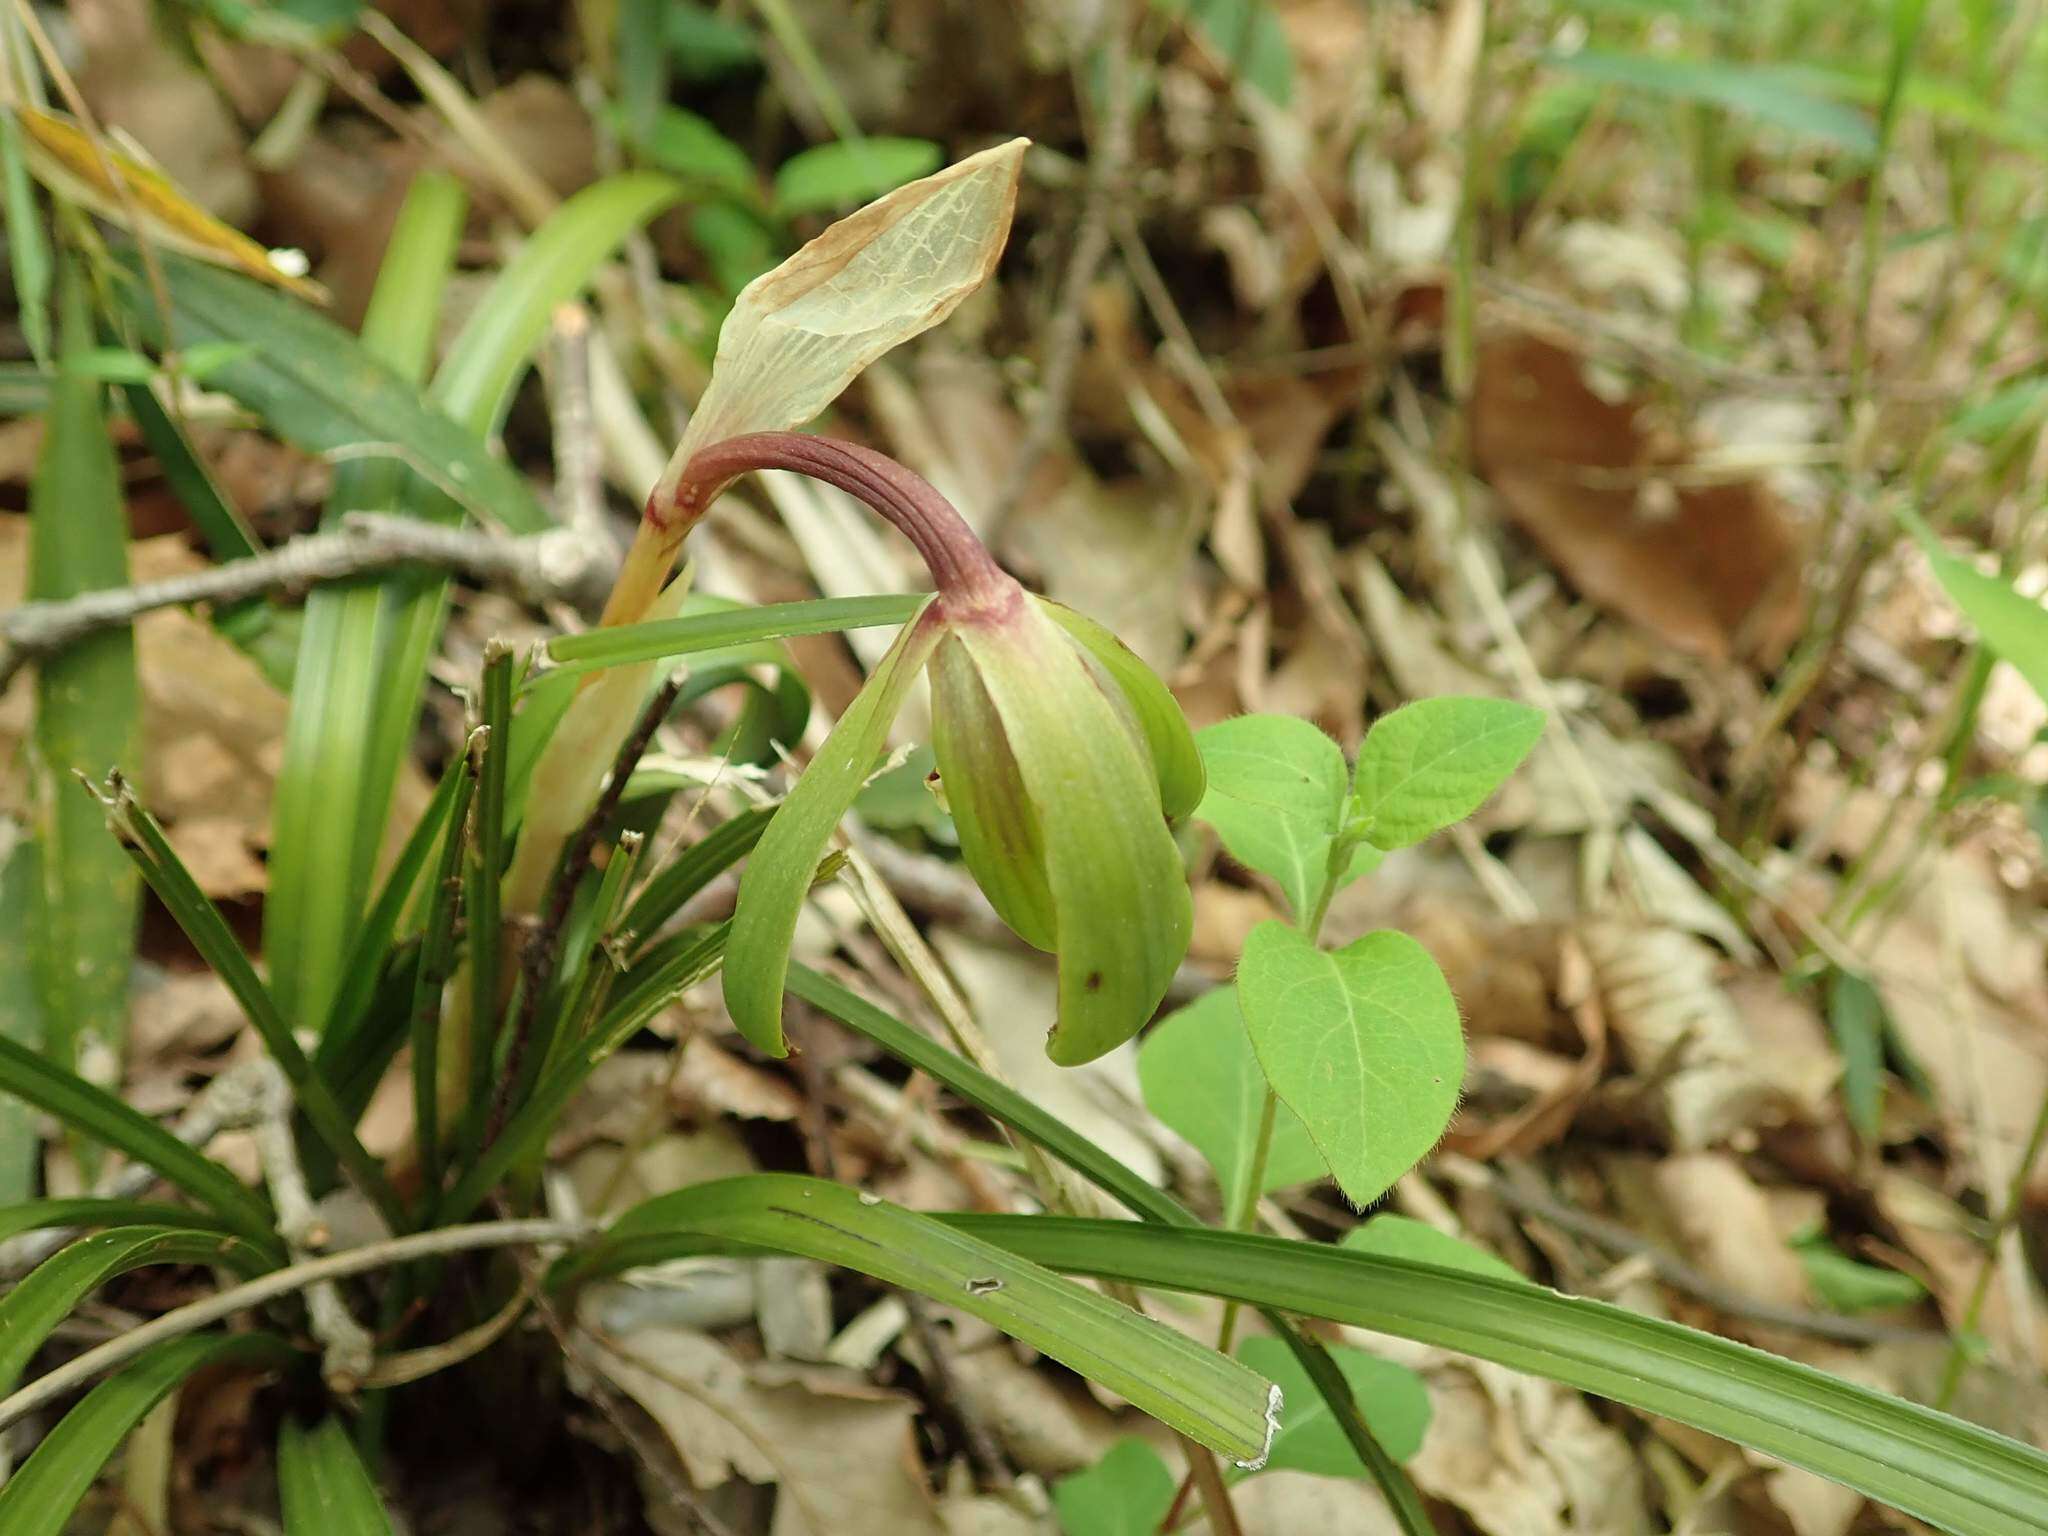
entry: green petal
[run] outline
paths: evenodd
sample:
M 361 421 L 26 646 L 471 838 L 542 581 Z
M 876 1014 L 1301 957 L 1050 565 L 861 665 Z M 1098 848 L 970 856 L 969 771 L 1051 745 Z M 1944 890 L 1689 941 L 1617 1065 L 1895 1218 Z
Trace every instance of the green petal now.
M 952 634 L 941 641 L 931 661 L 933 746 L 941 780 L 968 867 L 1004 922 L 1027 942 L 1047 952 L 1057 948 L 1053 896 L 1047 881 L 1042 833 L 1003 726 L 964 644 Z
M 767 826 L 743 873 L 723 971 L 725 1002 L 736 1026 L 751 1043 L 774 1057 L 787 1055 L 782 1026 L 782 998 L 789 951 L 801 909 L 827 841 L 872 769 L 906 693 L 944 630 L 928 604 L 904 630 L 830 733 Z
M 1055 913 L 1059 967 L 1059 1015 L 1047 1047 L 1050 1058 L 1064 1066 L 1087 1062 L 1132 1037 L 1151 1016 L 1186 950 L 1192 927 L 1192 906 L 1180 857 L 1161 811 L 1160 790 L 1151 765 L 1075 643 L 1037 605 L 1026 605 L 1018 619 L 990 625 L 964 625 L 957 631 L 1003 724 L 1038 818 Z
M 1199 805 L 1205 789 L 1205 771 L 1189 725 L 1169 690 L 1151 668 L 1104 626 L 1066 606 L 1038 598 L 1043 610 L 1099 663 L 1116 682 L 1144 734 L 1157 777 L 1163 809 L 1168 819 L 1176 824 Z

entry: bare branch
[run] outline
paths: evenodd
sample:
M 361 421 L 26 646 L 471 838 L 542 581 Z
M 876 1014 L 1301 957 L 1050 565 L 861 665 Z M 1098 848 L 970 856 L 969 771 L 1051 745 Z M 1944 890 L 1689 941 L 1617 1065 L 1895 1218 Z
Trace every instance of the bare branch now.
M 0 690 L 25 662 L 55 653 L 89 635 L 125 624 L 155 609 L 198 603 L 228 603 L 272 592 L 297 590 L 405 565 L 420 565 L 454 572 L 485 585 L 503 588 L 528 601 L 597 600 L 608 580 L 611 552 L 567 528 L 518 539 L 389 514 L 361 512 L 348 515 L 339 531 L 304 536 L 258 556 L 159 581 L 85 593 L 67 600 L 25 603 L 0 617 Z

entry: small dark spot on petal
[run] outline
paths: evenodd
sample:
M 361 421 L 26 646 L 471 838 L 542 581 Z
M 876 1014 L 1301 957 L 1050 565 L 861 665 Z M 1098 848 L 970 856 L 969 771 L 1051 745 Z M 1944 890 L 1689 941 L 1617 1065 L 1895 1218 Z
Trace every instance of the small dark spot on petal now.
M 1102 987 L 1104 978 L 1102 972 L 1096 971 L 1089 973 L 1085 981 L 1086 990 L 1090 992 L 1098 992 Z

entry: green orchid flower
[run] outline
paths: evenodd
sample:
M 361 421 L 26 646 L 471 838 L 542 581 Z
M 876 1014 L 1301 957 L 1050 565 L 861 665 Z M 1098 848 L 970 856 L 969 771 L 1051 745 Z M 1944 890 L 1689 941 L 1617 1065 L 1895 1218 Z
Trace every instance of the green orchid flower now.
M 1030 593 L 1000 568 L 952 507 L 925 481 L 880 453 L 827 438 L 768 431 L 731 438 L 698 452 L 682 474 L 678 494 L 705 505 L 738 475 L 764 467 L 794 470 L 833 484 L 870 505 L 909 537 L 933 574 L 936 594 L 904 629 L 774 816 L 744 871 L 723 971 L 726 1003 L 741 1033 L 770 1055 L 785 1055 L 782 1002 L 791 939 L 826 843 L 876 763 L 892 721 L 921 669 L 932 678 L 933 750 L 967 865 L 1001 917 L 1023 940 L 1058 957 L 1058 1014 L 1046 1048 L 1064 1066 L 1089 1061 L 1128 1039 L 1152 1016 L 1189 944 L 1193 908 L 1171 825 L 1192 811 L 1204 792 L 1204 769 L 1183 715 L 1159 679 L 1108 631 L 1074 611 Z

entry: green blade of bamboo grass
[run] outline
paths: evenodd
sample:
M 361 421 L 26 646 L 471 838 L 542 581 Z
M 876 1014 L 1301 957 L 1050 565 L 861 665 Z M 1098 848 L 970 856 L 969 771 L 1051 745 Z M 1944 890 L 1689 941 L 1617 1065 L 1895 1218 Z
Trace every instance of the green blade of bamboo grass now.
M 0 113 L 0 207 L 4 212 L 13 288 L 23 337 L 37 363 L 48 366 L 52 351 L 49 303 L 52 281 L 52 266 L 49 247 L 26 158 L 26 150 L 18 118 L 11 112 Z
M 34 364 L 0 363 L 0 417 L 14 417 L 38 414 L 47 408 L 54 381 L 54 373 Z
M 232 1231 L 228 1224 L 209 1212 L 159 1202 L 91 1197 L 67 1197 L 29 1200 L 0 1207 L 0 1243 L 28 1231 L 67 1227 L 86 1229 L 119 1226 L 154 1225 L 180 1227 L 223 1233 Z M 268 1256 L 281 1259 L 283 1247 L 274 1245 Z
M 121 1373 L 98 1385 L 67 1413 L 0 1490 L 0 1528 L 10 1536 L 63 1536 L 77 1507 L 123 1439 L 155 1405 L 199 1369 L 222 1366 L 267 1369 L 282 1365 L 293 1356 L 288 1344 L 272 1334 L 201 1334 L 167 1341 L 145 1352 Z
M 947 1223 L 1062 1270 L 1134 1285 L 1223 1297 L 1381 1332 L 1484 1359 L 1699 1428 L 1833 1480 L 1943 1529 L 1973 1536 L 2032 1536 L 2048 1526 L 2048 1455 L 1972 1424 L 1731 1341 L 1604 1303 L 1466 1271 L 1309 1243 L 1209 1230 L 1169 1230 L 1132 1222 L 960 1216 Z
M 456 966 L 456 923 L 464 888 L 462 874 L 466 863 L 471 807 L 478 779 L 478 755 L 473 741 L 449 772 L 453 796 L 434 884 L 428 890 L 420 955 L 408 1017 L 412 1051 L 412 1082 L 423 1187 L 430 1202 L 441 1190 L 442 1165 L 438 1080 L 444 989 Z
M 12 1392 L 44 1341 L 87 1295 L 112 1279 L 136 1269 L 159 1264 L 220 1266 L 247 1280 L 272 1267 L 272 1256 L 233 1235 L 183 1226 L 122 1226 L 79 1238 L 39 1264 L 0 1300 L 0 1397 Z
M 108 823 L 166 909 L 233 996 L 289 1082 L 298 1107 L 313 1130 L 364 1195 L 371 1199 L 395 1230 L 403 1228 L 405 1212 L 380 1162 L 364 1148 L 328 1081 L 315 1069 L 218 908 L 204 895 L 156 822 L 116 775 L 102 787 L 88 786 L 104 811 Z
M 0 821 L 0 838 L 13 843 L 0 862 L 0 1037 L 30 1051 L 39 1050 L 46 1031 L 32 954 L 40 876 L 37 846 L 10 821 Z M 41 1152 L 41 1135 L 35 1108 L 11 1097 L 0 1096 L 0 1201 L 26 1200 L 35 1189 Z
M 277 1471 L 284 1536 L 393 1536 L 394 1526 L 341 1419 L 331 1413 L 311 1428 L 288 1416 L 280 1428 L 277 1451 Z
M 28 754 L 40 878 L 34 958 L 38 997 L 47 1032 L 42 1046 L 61 1064 L 80 1066 L 98 1081 L 114 1081 L 126 1043 L 128 986 L 136 931 L 138 888 L 133 871 L 68 781 L 74 772 L 97 774 L 133 764 L 137 743 L 138 698 L 132 630 L 124 626 L 89 636 L 38 666 L 35 725 Z M 61 287 L 63 361 L 54 387 L 42 450 L 30 488 L 30 543 L 27 594 L 31 599 L 58 600 L 127 583 L 127 521 L 103 405 L 102 386 L 73 365 L 96 341 L 82 274 L 67 265 Z
M 968 1311 L 1119 1394 L 1153 1417 L 1242 1464 L 1262 1464 L 1278 1411 L 1277 1388 L 1249 1368 L 1098 1292 L 1061 1280 L 1035 1263 L 1013 1265 L 994 1245 L 949 1243 L 958 1230 L 929 1217 L 826 1180 L 762 1173 L 700 1184 L 644 1202 L 615 1221 L 605 1236 L 561 1267 L 551 1281 L 565 1283 L 720 1247 L 785 1252 L 853 1269 Z
M 677 200 L 681 184 L 659 176 L 629 175 L 602 180 L 568 200 L 523 246 L 482 298 L 452 345 L 428 393 L 435 402 L 479 434 L 494 433 L 556 307 L 579 291 L 629 234 Z M 379 688 L 364 739 L 364 763 L 356 837 L 358 866 L 366 871 L 368 857 L 380 843 L 398 773 L 412 740 L 430 659 L 445 623 L 449 585 L 444 576 L 414 572 L 386 577 L 378 648 Z M 417 485 L 400 500 L 400 510 L 441 521 L 457 521 L 460 506 Z M 493 508 L 490 515 L 519 532 L 539 531 L 546 523 L 513 507 Z
M 509 406 L 514 388 L 547 331 L 555 308 L 582 289 L 629 235 L 682 198 L 685 188 L 676 179 L 652 173 L 636 172 L 612 176 L 579 191 L 528 237 L 475 309 L 451 345 L 430 394 L 452 417 L 484 435 L 495 434 Z M 516 531 L 537 533 L 549 525 L 543 516 L 523 524 L 490 509 Z
M 407 839 L 358 931 L 342 967 L 340 986 L 331 1009 L 328 1030 L 322 1035 L 315 1057 L 316 1066 L 331 1077 L 342 1074 L 368 1021 L 368 1013 L 422 871 L 426 869 L 453 815 L 459 825 L 460 813 L 455 811 L 464 774 L 463 759 L 460 755 L 446 767 L 431 800 Z
M 165 252 L 160 254 L 170 293 L 176 342 L 183 351 L 212 342 L 255 343 L 209 372 L 207 385 L 241 402 L 282 438 L 300 448 L 345 462 L 368 458 L 397 462 L 481 513 L 520 527 L 545 522 L 533 491 L 513 467 L 490 451 L 482 435 L 422 393 L 391 360 L 296 299 L 213 266 Z M 113 295 L 145 344 L 162 350 L 166 342 L 139 259 L 130 250 L 115 250 L 109 270 Z
M 469 1068 L 470 1137 L 481 1138 L 495 1093 L 493 1072 L 500 1018 L 500 898 L 506 859 L 505 822 L 507 763 L 511 750 L 512 656 L 508 649 L 487 649 L 481 687 L 482 740 L 464 889 L 469 972 L 474 979 L 468 989 L 469 1017 L 455 1026 L 463 1030 Z
M 387 642 L 383 629 L 385 582 L 366 580 L 316 589 L 307 600 L 282 764 L 276 781 L 265 925 L 265 954 L 280 1003 L 290 1019 L 324 1034 L 346 975 L 340 965 L 358 925 L 382 828 L 384 802 L 375 799 L 382 776 L 367 765 Z M 468 204 L 461 185 L 451 177 L 429 174 L 416 178 L 400 211 L 364 320 L 362 348 L 412 387 L 425 373 L 447 277 Z M 401 466 L 386 458 L 342 465 L 322 519 L 330 529 L 350 512 L 392 508 L 410 479 Z
M 0 1093 L 12 1094 L 61 1121 L 67 1128 L 117 1150 L 150 1167 L 225 1219 L 237 1234 L 259 1241 L 272 1240 L 272 1220 L 266 1202 L 223 1168 L 105 1091 L 10 1041 L 0 1037 Z
M 799 964 L 791 966 L 787 991 L 816 1007 L 1072 1167 L 1145 1220 L 1166 1226 L 1200 1228 L 1193 1214 L 1066 1123 L 953 1052 L 820 973 Z M 1350 1385 L 1326 1349 L 1283 1313 L 1262 1307 L 1262 1316 L 1300 1363 L 1409 1536 L 1433 1536 L 1434 1528 L 1406 1471 L 1382 1448 L 1364 1420 Z
M 929 594 L 904 594 L 801 601 L 602 628 L 548 641 L 543 654 L 552 665 L 537 678 L 580 673 L 761 641 L 907 623 L 929 599 Z
M 509 1169 L 526 1161 L 543 1146 L 565 1107 L 599 1064 L 647 1024 L 681 992 L 715 974 L 723 959 L 729 925 L 720 924 L 680 944 L 659 966 L 649 968 L 615 1001 L 583 1039 L 565 1043 L 539 1077 L 530 1095 L 514 1108 L 501 1134 L 492 1141 L 442 1202 L 438 1218 L 441 1224 L 461 1221 L 478 1207 Z
M 751 807 L 717 826 L 651 877 L 628 907 L 620 928 L 628 937 L 628 950 L 637 957 L 682 906 L 749 853 L 775 811 L 773 806 Z

